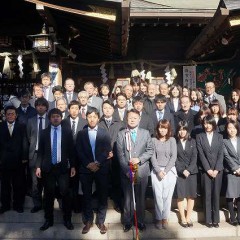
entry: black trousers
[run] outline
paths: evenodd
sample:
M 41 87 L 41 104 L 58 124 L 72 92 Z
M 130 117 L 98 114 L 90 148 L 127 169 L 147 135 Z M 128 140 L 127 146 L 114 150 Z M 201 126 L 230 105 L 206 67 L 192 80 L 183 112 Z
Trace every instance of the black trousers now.
M 202 173 L 202 179 L 201 177 L 203 191 L 204 197 L 204 204 L 205 218 L 205 222 L 208 223 L 219 223 L 220 221 L 219 213 L 220 197 L 221 188 L 222 184 L 222 180 L 223 172 L 221 171 L 217 174 L 216 178 L 212 178 L 205 172 Z
M 57 165 L 52 168 L 50 172 L 46 173 L 42 172 L 42 176 L 44 191 L 45 204 L 44 205 L 45 215 L 45 219 L 51 221 L 53 221 L 53 211 L 55 195 L 56 188 L 56 184 L 58 185 L 60 193 L 62 197 L 63 210 L 64 216 L 64 220 L 70 220 L 71 218 L 71 201 L 69 187 L 69 172 L 63 173 L 61 172 L 61 168 Z
M 24 169 L 25 168 L 21 167 L 20 168 L 14 169 L 2 169 L 1 190 L 1 199 L 2 207 L 5 208 L 10 208 L 11 206 L 11 195 L 13 191 L 13 208 L 22 208 L 24 203 L 25 193 Z
M 123 211 L 124 209 L 123 218 L 123 223 L 125 224 L 129 224 L 133 222 L 134 209 L 133 202 L 132 184 L 130 180 L 130 179 L 125 176 L 122 176 L 121 179 L 122 187 L 124 196 Z M 138 222 L 140 223 L 144 223 L 145 211 L 145 197 L 148 181 L 148 176 L 142 178 L 138 178 L 137 184 L 134 185 L 135 197 L 136 203 L 136 207 Z
M 101 224 L 105 222 L 106 214 L 107 210 L 108 188 L 108 186 L 109 174 L 102 174 L 98 172 L 94 173 L 90 173 L 88 174 L 80 173 L 80 180 L 82 185 L 83 197 L 83 222 L 93 222 L 94 216 L 93 217 L 92 198 L 92 187 L 93 181 L 95 181 L 97 194 L 98 204 L 97 216 L 96 221 L 97 224 Z

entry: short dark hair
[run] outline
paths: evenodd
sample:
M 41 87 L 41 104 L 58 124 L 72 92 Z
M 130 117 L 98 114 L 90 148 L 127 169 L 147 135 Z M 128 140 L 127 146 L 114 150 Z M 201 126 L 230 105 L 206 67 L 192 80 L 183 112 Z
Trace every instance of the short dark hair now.
M 130 113 L 135 113 L 139 115 L 140 116 L 139 110 L 138 112 L 136 109 L 130 109 L 132 110 L 128 110 L 127 113 L 127 118 Z
M 102 108 L 104 104 L 107 104 L 114 108 L 114 106 L 113 102 L 109 100 L 105 100 L 102 104 Z
M 87 116 L 93 113 L 95 113 L 98 117 L 99 118 L 100 118 L 100 114 L 97 108 L 93 107 L 89 107 L 91 108 L 88 108 L 86 115 Z
M 42 78 L 47 77 L 51 79 L 51 74 L 48 72 L 44 72 L 46 73 L 41 74 L 41 79 L 44 79 Z
M 136 85 L 140 86 L 141 78 L 138 76 L 134 77 L 132 77 L 130 81 L 130 83 L 132 86 Z
M 100 91 L 103 87 L 107 87 L 109 90 L 110 92 L 110 88 L 108 84 L 104 83 L 100 85 Z
M 62 86 L 58 85 L 54 86 L 52 89 L 52 91 L 53 95 L 56 91 L 60 91 L 62 94 L 64 92 Z
M 61 116 L 62 119 L 62 113 L 59 109 L 55 108 L 54 108 L 52 109 L 48 112 L 48 118 L 50 119 L 52 115 L 57 114 Z
M 144 103 L 144 99 L 140 96 L 135 96 L 132 101 L 133 105 L 137 102 L 139 102 Z
M 163 94 L 158 94 L 157 96 L 156 94 L 154 101 L 155 103 L 160 102 L 165 102 L 166 104 L 167 100 L 166 96 L 162 95 Z
M 213 126 L 213 130 L 214 132 L 217 128 L 217 125 L 215 120 L 213 116 L 212 115 L 208 115 L 204 117 L 202 122 L 203 128 L 204 130 L 204 125 L 205 123 L 210 124 Z
M 184 136 L 184 140 L 186 140 L 190 139 L 189 129 L 188 122 L 183 120 L 184 121 L 180 121 L 178 124 L 177 129 L 177 138 L 180 139 L 179 131 L 182 130 L 182 129 L 187 131 L 187 133 L 185 137 Z
M 71 107 L 71 106 L 76 105 L 79 107 L 80 110 L 80 103 L 76 100 L 72 100 L 68 105 L 68 109 L 72 108 Z
M 170 121 L 167 120 L 167 119 L 163 119 L 159 121 L 156 128 L 156 138 L 159 140 L 161 138 L 161 134 L 160 133 L 159 128 L 164 128 L 168 129 L 168 132 L 166 136 L 166 140 L 168 140 L 172 135 L 172 130 Z
M 47 100 L 43 97 L 36 99 L 35 104 L 34 102 L 35 108 L 40 105 L 42 105 L 46 107 L 48 111 L 49 105 L 49 104 Z
M 26 96 L 31 97 L 31 93 L 28 91 L 30 90 L 24 89 L 20 91 L 19 96 L 19 97 L 23 97 Z
M 119 92 L 116 96 L 116 100 L 119 96 L 124 96 L 122 97 L 126 98 L 127 101 L 127 97 L 125 93 L 120 92 L 120 94 Z
M 237 130 L 237 136 L 239 136 L 240 132 L 238 121 L 229 120 L 226 124 L 225 129 L 226 127 L 226 131 L 229 124 L 233 124 L 234 126 Z
M 17 115 L 17 108 L 11 105 L 12 106 L 7 106 L 4 110 L 5 115 L 6 114 L 8 110 L 14 110 Z

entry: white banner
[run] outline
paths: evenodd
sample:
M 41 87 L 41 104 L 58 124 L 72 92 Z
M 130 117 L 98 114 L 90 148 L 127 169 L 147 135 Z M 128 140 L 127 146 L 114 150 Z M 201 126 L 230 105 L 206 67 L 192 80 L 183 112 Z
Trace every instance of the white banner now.
M 185 86 L 191 89 L 196 88 L 196 66 L 183 66 L 183 86 Z

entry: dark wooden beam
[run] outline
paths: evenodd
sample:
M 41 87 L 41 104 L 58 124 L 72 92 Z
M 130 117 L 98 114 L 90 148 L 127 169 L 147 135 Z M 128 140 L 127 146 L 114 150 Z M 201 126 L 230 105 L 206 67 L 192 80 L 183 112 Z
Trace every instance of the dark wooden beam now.
M 123 0 L 122 3 L 122 31 L 121 46 L 121 50 L 122 56 L 126 56 L 127 54 L 128 45 L 129 35 L 130 16 L 130 0 Z
M 223 29 L 224 21 L 228 18 L 229 14 L 229 10 L 225 8 L 219 8 L 216 12 L 213 18 L 209 24 L 203 29 L 199 36 L 195 39 L 187 50 L 185 54 L 186 59 L 189 59 L 195 56 L 198 56 L 202 54 L 207 47 L 211 47 L 208 44 L 217 38 L 221 32 L 222 33 L 227 29 Z

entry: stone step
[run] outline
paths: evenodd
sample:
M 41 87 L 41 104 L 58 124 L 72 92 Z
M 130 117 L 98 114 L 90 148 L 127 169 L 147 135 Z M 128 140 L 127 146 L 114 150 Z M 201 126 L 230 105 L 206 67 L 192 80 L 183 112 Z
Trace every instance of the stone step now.
M 24 213 L 16 213 L 18 212 L 12 210 L 0 215 L 0 223 L 14 223 L 12 222 L 19 223 L 42 223 L 44 220 L 44 211 L 42 210 L 36 213 L 30 213 L 30 209 L 25 209 Z M 110 224 L 114 224 L 121 223 L 121 214 L 117 212 L 113 209 L 108 209 L 107 211 L 106 220 L 105 222 Z M 204 222 L 204 215 L 203 211 L 201 209 L 193 211 L 191 220 L 194 222 Z M 155 218 L 154 217 L 154 210 L 146 210 L 145 213 L 145 222 L 149 224 L 153 223 Z M 170 213 L 169 222 L 174 223 L 178 223 L 179 221 L 179 216 L 178 211 L 177 209 L 173 209 Z M 63 215 L 61 210 L 59 209 L 55 209 L 54 212 L 54 221 L 57 223 L 62 223 Z M 221 222 L 225 222 L 229 220 L 229 214 L 227 210 L 225 209 L 221 209 L 220 212 L 220 218 Z M 74 213 L 72 215 L 72 221 L 73 223 L 82 224 L 82 217 L 81 213 L 78 214 Z
M 88 234 L 82 235 L 81 232 L 83 225 L 81 224 L 74 224 L 74 230 L 70 231 L 65 228 L 62 224 L 54 224 L 54 226 L 43 232 L 39 231 L 40 224 L 36 223 L 1 223 L 0 234 L 1 239 L 47 239 L 65 239 L 98 240 L 125 240 L 135 239 L 135 230 L 133 229 L 126 233 L 123 232 L 121 224 L 107 224 L 108 230 L 107 234 L 101 235 L 98 228 L 94 225 Z M 216 239 L 240 239 L 240 226 L 234 227 L 226 223 L 221 223 L 219 229 L 213 228 L 210 229 L 199 223 L 195 223 L 193 228 L 183 228 L 178 224 L 174 223 L 170 223 L 167 230 L 158 230 L 151 224 L 147 224 L 147 230 L 143 232 L 140 232 L 140 240 L 175 239 L 186 239 L 191 240 L 202 239 L 206 239 L 210 240 L 211 238 Z

